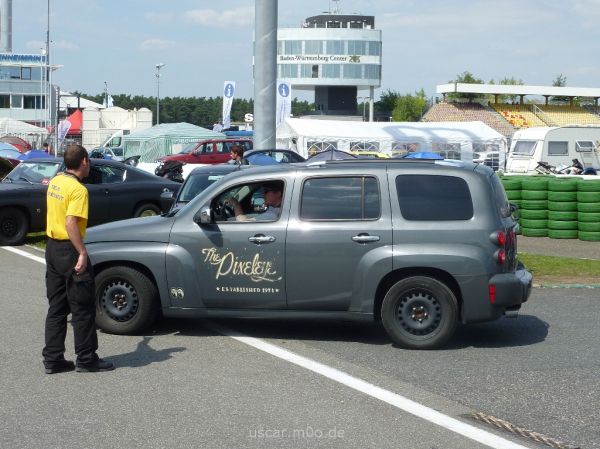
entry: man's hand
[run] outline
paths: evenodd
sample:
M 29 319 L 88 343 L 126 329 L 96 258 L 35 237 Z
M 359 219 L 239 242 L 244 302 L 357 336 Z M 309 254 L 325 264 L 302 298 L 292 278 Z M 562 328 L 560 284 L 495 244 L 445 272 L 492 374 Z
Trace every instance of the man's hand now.
M 87 252 L 81 234 L 77 225 L 79 218 L 75 216 L 70 216 L 70 215 L 66 217 L 66 227 L 67 233 L 71 242 L 79 254 L 77 262 L 74 268 L 75 273 L 78 274 L 85 272 L 87 265 Z
M 87 267 L 87 253 L 85 253 L 79 255 L 76 265 L 75 264 L 74 270 L 76 274 L 81 274 L 85 272 Z

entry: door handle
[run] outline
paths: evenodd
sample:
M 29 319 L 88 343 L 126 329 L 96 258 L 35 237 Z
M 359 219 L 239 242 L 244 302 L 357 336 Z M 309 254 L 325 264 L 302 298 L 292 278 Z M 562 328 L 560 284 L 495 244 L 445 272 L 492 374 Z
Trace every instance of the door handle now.
M 271 243 L 276 241 L 276 238 L 273 236 L 266 236 L 262 234 L 257 234 L 259 235 L 252 236 L 248 238 L 249 241 L 258 245 L 266 243 Z
M 352 237 L 352 241 L 363 244 L 375 242 L 378 242 L 380 239 L 380 237 L 375 235 L 371 235 L 364 233 L 362 233 Z

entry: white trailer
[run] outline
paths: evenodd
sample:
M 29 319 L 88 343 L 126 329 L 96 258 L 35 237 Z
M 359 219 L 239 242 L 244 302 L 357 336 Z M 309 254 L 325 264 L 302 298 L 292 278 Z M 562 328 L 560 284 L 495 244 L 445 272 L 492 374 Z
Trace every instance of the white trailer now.
M 600 170 L 600 162 L 598 156 L 600 144 L 600 126 L 580 126 L 574 125 L 559 127 L 535 127 L 523 129 L 515 132 L 511 144 L 506 164 L 506 173 L 535 173 L 538 162 L 542 161 L 554 166 L 571 165 L 573 159 L 578 159 L 585 167 Z

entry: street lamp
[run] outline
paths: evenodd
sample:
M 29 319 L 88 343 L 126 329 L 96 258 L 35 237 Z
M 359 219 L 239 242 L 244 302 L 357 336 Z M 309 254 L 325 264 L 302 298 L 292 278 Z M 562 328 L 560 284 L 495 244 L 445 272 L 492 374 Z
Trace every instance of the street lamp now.
M 157 126 L 160 122 L 160 118 L 159 116 L 160 110 L 160 69 L 166 65 L 163 63 L 159 63 L 155 65 L 156 69 L 156 73 L 155 75 L 157 79 L 157 118 L 156 122 Z

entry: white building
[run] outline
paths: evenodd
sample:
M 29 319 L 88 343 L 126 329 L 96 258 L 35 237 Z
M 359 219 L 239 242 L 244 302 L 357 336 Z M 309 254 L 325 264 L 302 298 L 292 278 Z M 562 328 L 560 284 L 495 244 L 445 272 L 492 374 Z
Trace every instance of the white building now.
M 372 120 L 374 89 L 381 86 L 382 44 L 382 30 L 375 30 L 374 16 L 354 15 L 344 15 L 333 12 L 307 18 L 302 28 L 279 28 L 277 45 L 278 80 L 289 82 L 293 89 L 314 90 L 316 110 L 325 115 L 356 115 L 358 99 L 370 101 L 370 119 Z M 359 96 L 359 90 L 366 90 L 363 96 Z

